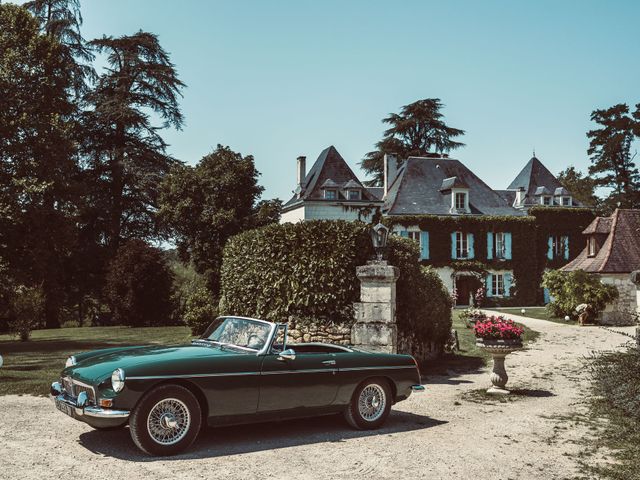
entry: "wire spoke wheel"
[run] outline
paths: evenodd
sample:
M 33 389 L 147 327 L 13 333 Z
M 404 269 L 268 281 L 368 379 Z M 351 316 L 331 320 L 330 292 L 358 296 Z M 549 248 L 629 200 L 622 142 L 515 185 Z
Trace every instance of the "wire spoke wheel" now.
M 151 409 L 147 418 L 147 431 L 152 440 L 161 445 L 169 446 L 177 443 L 184 438 L 188 431 L 191 424 L 191 416 L 187 405 L 181 400 L 174 398 L 166 398 L 156 403 Z
M 366 386 L 361 392 L 358 399 L 358 411 L 361 417 L 366 421 L 373 422 L 379 419 L 385 411 L 387 401 L 385 391 L 380 385 L 372 383 Z

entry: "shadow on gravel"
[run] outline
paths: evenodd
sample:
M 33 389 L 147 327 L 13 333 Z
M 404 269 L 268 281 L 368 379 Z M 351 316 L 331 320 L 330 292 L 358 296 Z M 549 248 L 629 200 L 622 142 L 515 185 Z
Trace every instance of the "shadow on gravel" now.
M 211 458 L 327 442 L 338 443 L 354 438 L 386 435 L 424 429 L 438 426 L 448 422 L 406 412 L 392 411 L 384 427 L 374 431 L 356 431 L 349 428 L 340 415 L 336 415 L 296 420 L 214 428 L 210 428 L 203 431 L 193 446 L 184 453 L 173 457 L 150 457 L 140 452 L 132 442 L 128 428 L 114 431 L 99 431 L 93 430 L 80 435 L 79 442 L 82 446 L 95 453 L 128 461 L 143 462 Z
M 514 389 L 510 391 L 512 395 L 535 398 L 543 398 L 556 396 L 553 392 L 545 390 L 537 389 Z

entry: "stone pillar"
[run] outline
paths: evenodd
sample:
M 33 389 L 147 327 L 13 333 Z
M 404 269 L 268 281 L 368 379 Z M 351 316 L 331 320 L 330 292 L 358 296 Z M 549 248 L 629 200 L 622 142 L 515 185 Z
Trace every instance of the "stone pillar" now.
M 353 346 L 369 351 L 389 353 L 397 353 L 396 298 L 396 282 L 399 276 L 399 268 L 388 265 L 386 261 L 370 261 L 365 265 L 356 267 L 356 274 L 361 283 L 361 301 L 354 304 L 355 316 L 355 323 L 351 330 L 351 342 Z

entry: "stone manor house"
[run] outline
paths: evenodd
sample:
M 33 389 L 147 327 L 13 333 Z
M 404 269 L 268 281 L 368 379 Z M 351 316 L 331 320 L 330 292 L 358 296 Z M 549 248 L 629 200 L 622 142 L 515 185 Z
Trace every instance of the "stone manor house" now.
M 450 292 L 455 291 L 458 305 L 467 305 L 478 288 L 484 287 L 488 302 L 498 305 L 543 303 L 549 297 L 540 287 L 541 275 L 545 268 L 560 268 L 575 258 L 585 246 L 582 232 L 594 218 L 590 210 L 579 202 L 534 155 L 505 190 L 494 190 L 461 162 L 446 155 L 439 157 L 411 157 L 400 162 L 393 155 L 386 155 L 384 161 L 384 183 L 382 187 L 367 187 L 360 181 L 336 149 L 331 145 L 323 151 L 307 173 L 305 156 L 297 159 L 297 184 L 292 198 L 284 205 L 281 223 L 320 219 L 331 219 L 371 221 L 376 216 L 391 227 L 393 233 L 413 240 L 419 244 L 421 263 L 434 266 Z

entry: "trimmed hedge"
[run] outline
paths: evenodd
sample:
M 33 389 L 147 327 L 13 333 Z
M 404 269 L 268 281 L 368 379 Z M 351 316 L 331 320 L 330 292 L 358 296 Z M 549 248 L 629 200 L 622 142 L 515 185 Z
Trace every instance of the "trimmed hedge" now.
M 356 276 L 356 266 L 365 264 L 373 255 L 369 226 L 360 222 L 332 221 L 323 220 L 270 226 L 242 233 L 230 239 L 224 250 L 221 278 L 222 287 L 220 305 L 221 314 L 253 316 L 286 323 L 289 317 L 295 317 L 300 324 L 323 322 L 346 325 L 354 323 L 353 303 L 359 301 L 360 284 Z M 391 237 L 389 247 L 389 263 L 400 268 L 400 277 L 397 286 L 397 318 L 399 335 L 410 331 L 418 341 L 443 343 L 449 333 L 451 323 L 450 300 L 445 288 L 435 272 L 422 269 L 418 261 L 419 252 L 415 244 L 407 240 Z
M 439 345 L 444 345 L 450 333 L 452 322 L 451 310 L 452 304 L 451 297 L 436 271 L 430 267 L 422 267 L 419 262 L 419 248 L 416 242 L 391 235 L 389 242 L 389 248 L 388 259 L 390 264 L 400 268 L 400 276 L 397 282 L 397 310 L 396 314 L 399 337 L 415 335 L 416 339 L 432 341 Z

